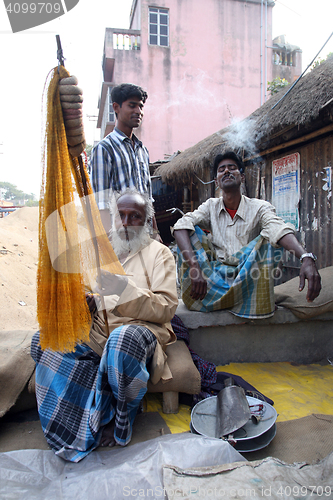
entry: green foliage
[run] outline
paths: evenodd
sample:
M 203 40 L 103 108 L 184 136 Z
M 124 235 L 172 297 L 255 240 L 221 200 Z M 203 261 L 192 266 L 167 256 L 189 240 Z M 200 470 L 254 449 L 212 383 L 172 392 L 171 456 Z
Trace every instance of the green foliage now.
M 285 78 L 281 79 L 280 77 L 276 77 L 274 80 L 270 81 L 267 82 L 268 86 L 267 85 L 267 90 L 270 91 L 271 96 L 275 94 L 284 87 L 288 85 L 289 85 L 289 83 Z
M 312 64 L 311 69 L 312 70 L 321 64 L 328 59 L 328 58 L 333 56 L 333 52 L 331 52 L 326 56 L 327 57 L 323 59 L 319 57 L 320 58 L 316 59 L 314 63 Z
M 37 200 L 30 200 L 26 202 L 25 205 L 25 206 L 30 207 L 34 207 L 39 206 L 39 201 Z
M 37 206 L 39 202 L 35 200 L 35 196 L 33 193 L 29 194 L 25 193 L 17 188 L 16 186 L 8 182 L 0 182 L 0 198 L 13 202 L 14 205 L 19 203 L 24 204 L 28 206 Z M 37 203 L 32 205 L 28 205 L 28 202 Z

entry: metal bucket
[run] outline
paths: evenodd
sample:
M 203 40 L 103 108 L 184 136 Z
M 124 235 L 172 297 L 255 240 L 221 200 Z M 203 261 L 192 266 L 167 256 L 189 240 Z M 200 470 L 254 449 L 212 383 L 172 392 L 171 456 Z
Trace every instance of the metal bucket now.
M 250 451 L 264 447 L 274 438 L 276 431 L 275 423 L 277 418 L 277 411 L 268 403 L 253 397 L 245 396 L 250 408 L 258 405 L 263 406 L 262 417 L 257 424 L 250 419 L 239 429 L 233 433 L 233 438 L 236 442 L 235 448 L 244 451 Z M 216 438 L 216 428 L 217 396 L 212 396 L 197 403 L 192 410 L 190 428 L 192 433 L 198 434 L 212 438 Z M 258 439 L 260 435 L 262 438 Z

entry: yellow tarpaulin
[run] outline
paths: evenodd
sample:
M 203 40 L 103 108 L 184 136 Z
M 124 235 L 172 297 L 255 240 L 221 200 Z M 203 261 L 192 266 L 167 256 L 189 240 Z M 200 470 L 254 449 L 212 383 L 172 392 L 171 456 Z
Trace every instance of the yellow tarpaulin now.
M 218 367 L 218 371 L 226 371 L 240 376 L 274 401 L 274 406 L 278 414 L 278 421 L 283 421 L 297 419 L 315 413 L 333 415 L 333 396 L 332 392 L 333 382 L 333 367 L 330 365 L 323 366 L 318 364 L 304 365 L 295 365 L 286 362 L 282 363 L 257 363 L 231 364 L 226 367 Z
M 274 401 L 274 407 L 278 414 L 277 422 L 297 419 L 313 414 L 333 415 L 333 396 L 332 392 L 333 382 L 333 366 L 316 364 L 306 365 L 295 365 L 285 362 L 278 363 L 236 363 L 217 367 L 217 371 L 224 371 L 239 376 L 257 388 L 261 392 Z M 147 394 L 147 411 L 158 411 L 170 429 L 171 433 L 189 432 L 191 416 L 190 406 L 180 405 L 179 413 L 174 415 L 167 415 L 162 412 L 162 396 L 158 394 Z

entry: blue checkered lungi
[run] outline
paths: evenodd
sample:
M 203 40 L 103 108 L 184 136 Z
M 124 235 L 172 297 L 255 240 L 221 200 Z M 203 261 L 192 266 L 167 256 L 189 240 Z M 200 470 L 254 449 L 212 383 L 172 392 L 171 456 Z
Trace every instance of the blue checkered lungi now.
M 129 325 L 120 327 L 112 331 L 107 341 L 101 358 L 91 348 L 84 344 L 76 346 L 75 351 L 70 353 L 62 353 L 49 350 L 43 351 L 39 344 L 39 332 L 34 335 L 31 346 L 31 354 L 36 363 L 36 394 L 40 418 L 45 437 L 56 455 L 73 462 L 78 462 L 99 445 L 102 433 L 102 427 L 115 418 L 115 429 L 114 436 L 116 443 L 125 446 L 131 439 L 133 422 L 142 399 L 146 393 L 149 376 L 147 365 L 155 350 L 157 339 L 151 331 L 144 326 Z
M 271 244 L 260 235 L 254 239 L 232 256 L 235 265 L 226 265 L 217 260 L 206 235 L 199 227 L 195 225 L 195 232 L 191 235 L 190 239 L 195 256 L 207 281 L 207 293 L 202 301 L 193 299 L 190 294 L 192 287 L 188 263 L 183 259 L 182 253 L 178 250 L 178 273 L 181 286 L 181 296 L 187 308 L 194 311 L 209 312 L 224 309 L 228 309 L 234 314 L 241 317 L 254 319 L 267 318 L 273 315 L 275 310 L 274 293 L 274 274 L 282 256 L 283 248 L 273 248 Z

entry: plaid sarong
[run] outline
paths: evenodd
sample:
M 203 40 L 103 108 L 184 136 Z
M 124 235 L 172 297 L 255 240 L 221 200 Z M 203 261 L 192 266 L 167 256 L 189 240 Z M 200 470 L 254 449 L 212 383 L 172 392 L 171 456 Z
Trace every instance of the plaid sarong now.
M 274 313 L 275 308 L 274 295 L 274 272 L 282 256 L 283 248 L 274 248 L 261 236 L 257 237 L 232 256 L 232 260 L 236 265 L 226 265 L 217 260 L 206 235 L 197 225 L 194 234 L 190 237 L 192 246 L 201 269 L 207 281 L 207 293 L 203 301 L 195 300 L 190 296 L 191 284 L 188 265 L 184 260 L 181 253 L 178 249 L 178 273 L 181 286 L 181 296 L 187 308 L 194 311 L 209 312 L 224 309 L 228 309 L 237 316 L 254 319 L 271 317 Z
M 115 418 L 115 431 L 114 436 L 116 443 L 125 446 L 131 439 L 133 422 L 142 399 L 146 393 L 149 374 L 146 366 L 153 355 L 157 340 L 153 333 L 143 326 L 129 325 L 114 329 L 108 338 L 101 359 L 87 344 L 77 345 L 74 352 L 65 354 L 48 350 L 42 351 L 39 344 L 39 332 L 34 335 L 31 345 L 31 354 L 36 363 L 36 394 L 40 419 L 47 442 L 56 454 L 64 459 L 74 462 L 78 462 L 99 445 L 102 433 L 102 427 Z

